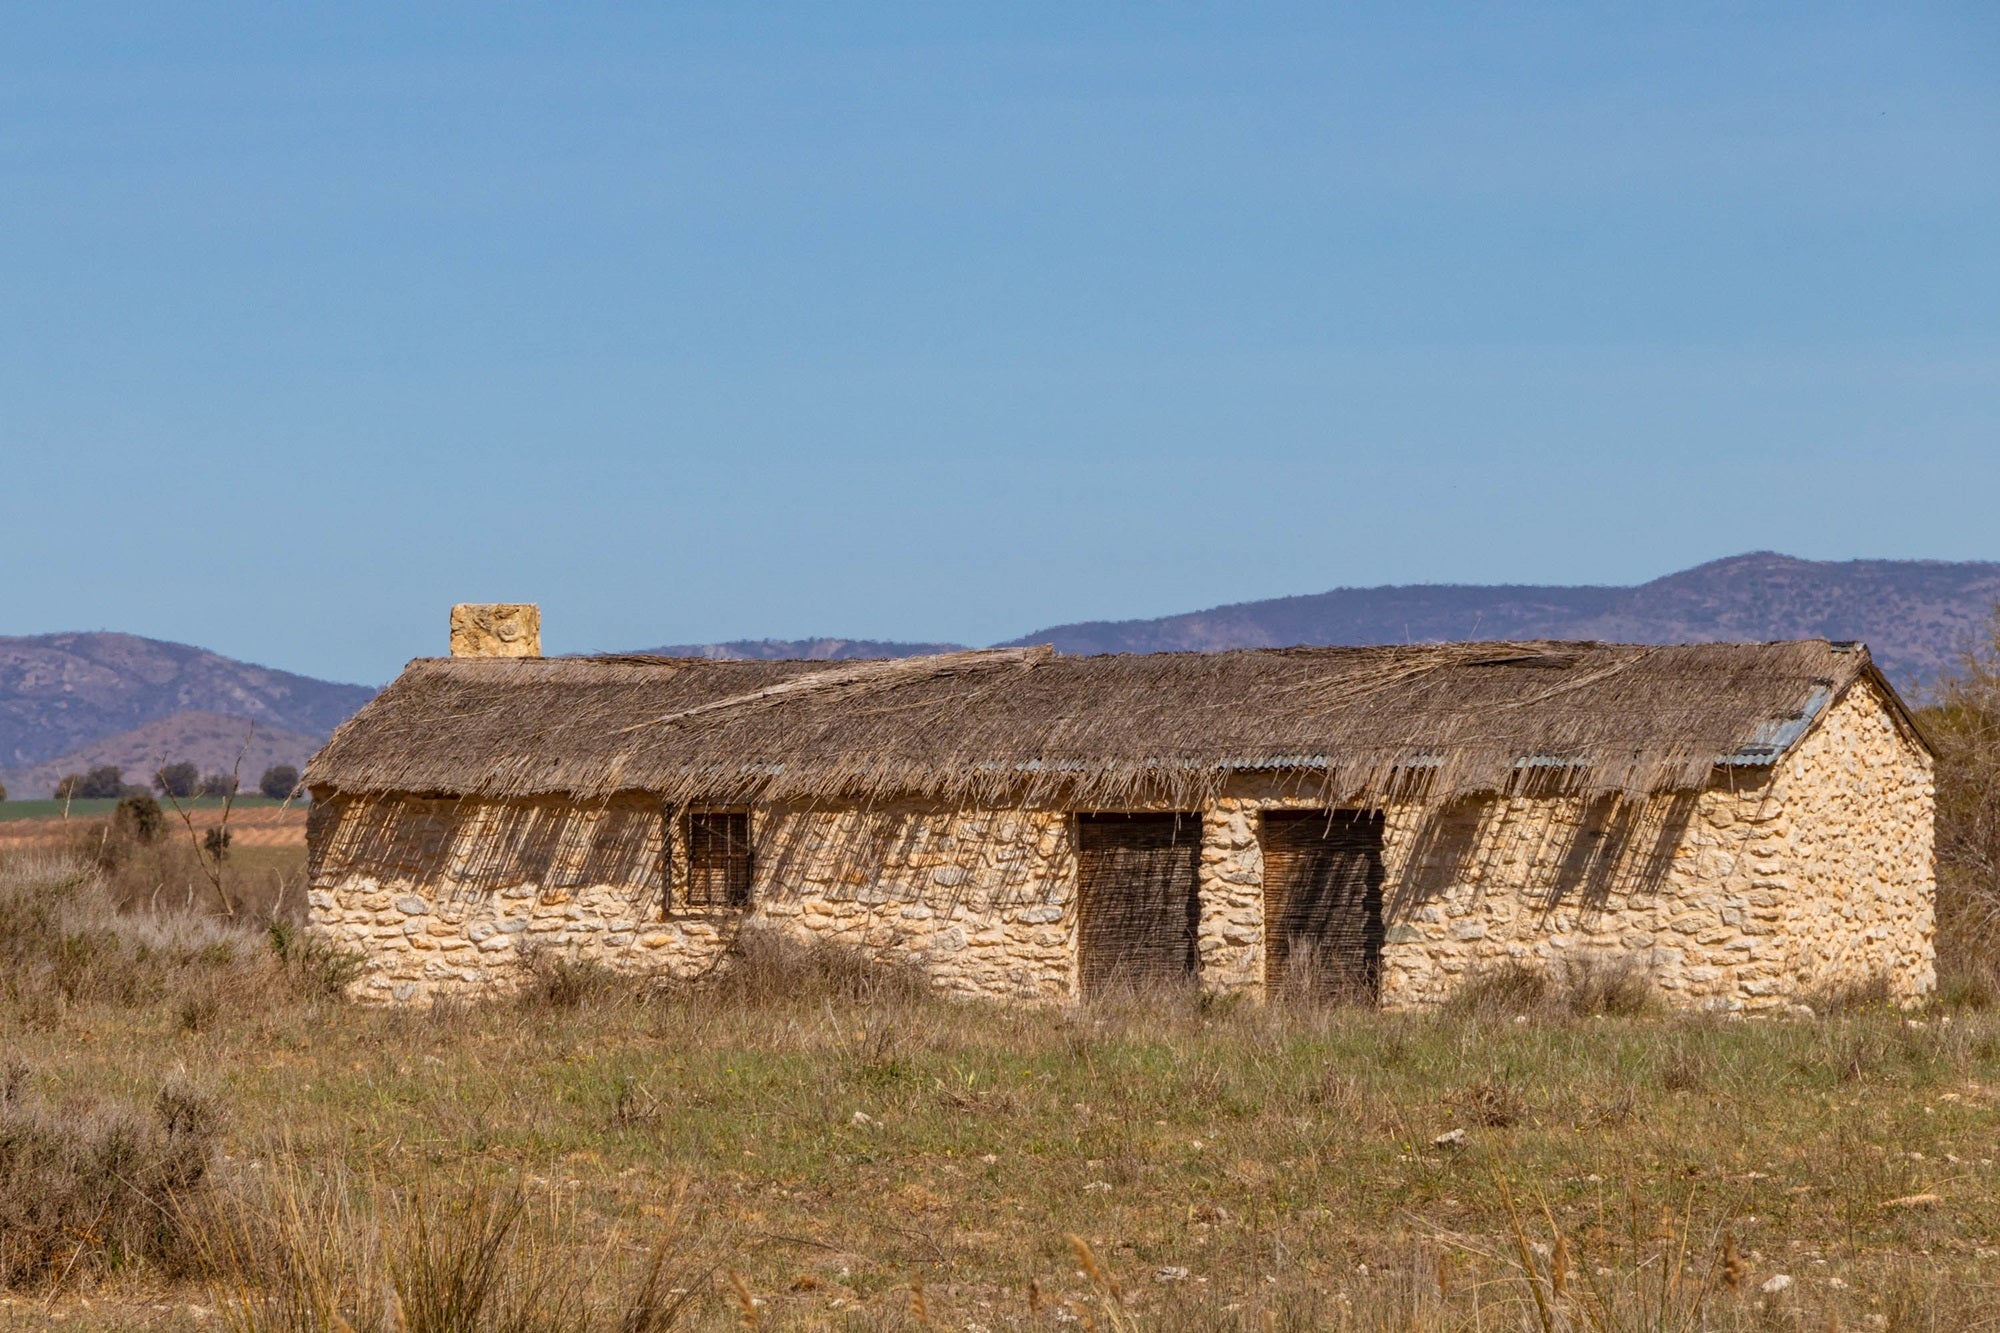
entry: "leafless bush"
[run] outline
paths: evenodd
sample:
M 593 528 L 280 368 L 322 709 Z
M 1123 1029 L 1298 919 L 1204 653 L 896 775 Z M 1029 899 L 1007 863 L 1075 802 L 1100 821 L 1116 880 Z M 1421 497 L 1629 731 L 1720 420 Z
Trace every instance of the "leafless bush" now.
M 117 1102 L 88 1108 L 49 1106 L 32 1097 L 26 1070 L 13 1064 L 0 1077 L 0 1287 L 44 1287 L 74 1281 L 99 1270 L 144 1259 L 172 1271 L 184 1269 L 190 1257 L 178 1217 L 206 1186 L 222 1123 L 221 1105 L 204 1091 L 179 1081 L 163 1086 L 149 1112 Z
M 193 834 L 171 819 L 148 797 L 134 797 L 109 819 L 75 821 L 67 830 L 56 854 L 62 859 L 88 864 L 98 871 L 114 904 L 124 910 L 203 912 L 265 924 L 297 909 L 275 885 L 231 882 L 225 891 L 216 879 L 217 853 L 228 855 L 227 829 L 211 829 Z

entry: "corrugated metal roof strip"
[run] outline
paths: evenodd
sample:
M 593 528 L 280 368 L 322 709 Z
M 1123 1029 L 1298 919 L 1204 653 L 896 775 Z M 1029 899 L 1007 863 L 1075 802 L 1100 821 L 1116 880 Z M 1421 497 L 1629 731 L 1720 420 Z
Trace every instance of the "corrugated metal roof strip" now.
M 1720 757 L 1716 762 L 1721 766 L 1761 767 L 1770 765 L 1802 737 L 1819 715 L 1832 701 L 1834 689 L 1833 681 L 1817 681 L 1798 712 L 1789 717 L 1768 720 L 1760 725 L 1752 740 L 1733 753 Z

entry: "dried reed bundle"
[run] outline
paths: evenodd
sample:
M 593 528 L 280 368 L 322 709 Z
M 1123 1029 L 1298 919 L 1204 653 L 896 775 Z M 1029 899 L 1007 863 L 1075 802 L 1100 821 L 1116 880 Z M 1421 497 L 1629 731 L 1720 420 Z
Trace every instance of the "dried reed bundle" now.
M 1333 804 L 1380 804 L 1393 796 L 1438 806 L 1472 793 L 1520 789 L 1633 799 L 1705 786 L 1721 762 L 1768 763 L 1816 712 L 1865 675 L 1901 710 L 1862 648 L 1807 642 L 1657 646 L 1557 643 L 1502 643 L 1068 657 L 1040 647 L 843 664 L 622 658 L 420 660 L 335 734 L 305 775 L 317 794 L 604 800 L 634 792 L 670 806 L 772 803 L 876 806 L 914 798 L 957 807 L 1200 808 L 1236 773 L 1290 771 Z

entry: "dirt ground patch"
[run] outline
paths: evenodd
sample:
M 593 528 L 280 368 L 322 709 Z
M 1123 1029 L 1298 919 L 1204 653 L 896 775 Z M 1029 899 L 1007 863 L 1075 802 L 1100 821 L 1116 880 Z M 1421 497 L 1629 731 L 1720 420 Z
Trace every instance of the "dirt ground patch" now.
M 232 810 L 226 816 L 234 847 L 304 847 L 308 811 L 302 806 L 285 807 L 254 807 Z M 58 846 L 73 838 L 79 829 L 102 827 L 107 821 L 101 816 L 88 819 L 26 819 L 0 822 L 0 852 L 16 849 Z M 210 808 L 189 808 L 186 815 L 197 831 L 203 832 L 221 825 L 225 812 Z M 164 811 L 172 829 L 186 830 L 170 805 Z

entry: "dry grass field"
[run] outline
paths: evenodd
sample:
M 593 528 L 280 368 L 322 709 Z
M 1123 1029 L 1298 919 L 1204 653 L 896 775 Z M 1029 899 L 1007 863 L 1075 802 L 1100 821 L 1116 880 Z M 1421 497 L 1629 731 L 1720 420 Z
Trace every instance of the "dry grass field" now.
M 119 875 L 40 852 L 0 864 L 0 1327 L 297 1330 L 1014 1329 L 1964 1329 L 2000 1327 L 2000 1019 L 1972 1006 L 1899 1015 L 1851 995 L 1814 1020 L 1732 1021 L 1651 1011 L 1624 992 L 1540 996 L 1495 977 L 1450 1011 L 1425 1016 L 1261 1007 L 1166 997 L 1090 1010 L 985 1007 L 935 999 L 897 973 L 758 942 L 729 979 L 700 991 L 662 989 L 556 965 L 520 1000 L 408 1013 L 362 1009 L 331 999 L 341 962 L 248 919 L 112 908 Z

